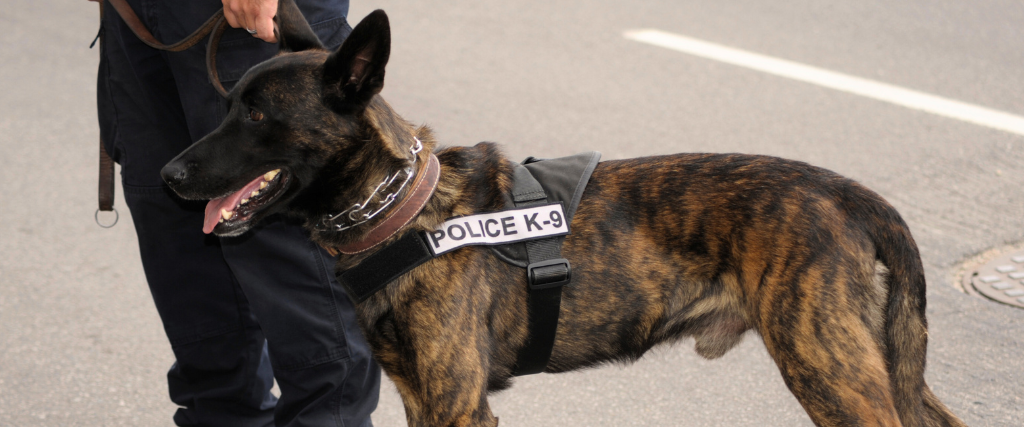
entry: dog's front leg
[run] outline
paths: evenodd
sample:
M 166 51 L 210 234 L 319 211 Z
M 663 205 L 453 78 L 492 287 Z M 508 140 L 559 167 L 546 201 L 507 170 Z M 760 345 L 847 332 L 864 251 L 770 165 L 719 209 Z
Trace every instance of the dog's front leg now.
M 414 297 L 396 304 L 388 320 L 375 322 L 384 333 L 371 334 L 375 356 L 396 386 L 403 400 L 409 425 L 417 427 L 496 427 L 499 421 L 491 413 L 487 399 L 488 383 L 493 339 L 485 311 L 478 308 L 487 306 L 488 287 L 472 286 L 473 279 L 445 273 L 444 277 L 452 280 L 443 281 L 431 276 L 430 280 L 409 280 L 399 284 L 418 291 Z
M 437 399 L 431 402 L 424 401 L 420 396 L 410 396 L 406 393 L 400 393 L 405 407 L 407 420 L 410 427 L 498 427 L 498 418 L 493 416 L 490 410 L 485 396 L 481 397 L 479 401 L 471 405 L 463 405 L 459 402 L 454 402 L 450 399 Z M 453 395 L 458 392 L 453 390 L 449 395 Z M 452 403 L 456 403 L 456 407 L 448 406 Z
M 410 375 L 390 375 L 402 398 L 409 426 L 416 427 L 497 427 L 498 419 L 491 413 L 487 399 L 486 373 L 478 363 L 461 363 L 470 361 L 461 358 L 467 356 L 465 351 L 458 351 L 458 345 L 452 345 L 446 349 L 445 358 L 457 358 L 463 360 L 449 359 L 447 363 L 440 360 L 426 360 L 418 355 L 413 363 L 417 366 L 414 371 L 403 369 L 399 370 Z

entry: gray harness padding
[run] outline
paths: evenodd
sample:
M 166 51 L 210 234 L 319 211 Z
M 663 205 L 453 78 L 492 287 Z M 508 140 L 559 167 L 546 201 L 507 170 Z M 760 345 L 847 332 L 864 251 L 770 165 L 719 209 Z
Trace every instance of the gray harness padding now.
M 601 158 L 601 152 L 583 152 L 575 155 L 553 159 L 539 159 L 529 157 L 520 164 L 514 164 L 514 178 L 513 195 L 521 197 L 544 192 L 539 197 L 546 197 L 546 201 L 550 203 L 563 202 L 567 223 L 571 223 L 590 177 Z M 511 243 L 513 244 L 491 246 L 490 248 L 497 257 L 505 262 L 525 269 L 529 263 L 525 242 Z M 551 237 L 558 240 L 559 247 L 566 236 Z

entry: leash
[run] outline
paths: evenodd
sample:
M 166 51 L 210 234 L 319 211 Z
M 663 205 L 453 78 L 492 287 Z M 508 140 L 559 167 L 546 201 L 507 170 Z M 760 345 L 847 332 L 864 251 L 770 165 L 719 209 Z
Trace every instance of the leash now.
M 181 52 L 194 46 L 209 35 L 206 54 L 206 63 L 209 79 L 214 88 L 221 96 L 227 98 L 228 92 L 220 82 L 216 65 L 216 54 L 219 42 L 228 25 L 223 14 L 223 9 L 218 10 L 199 28 L 183 39 L 170 45 L 164 44 L 155 38 L 142 22 L 126 0 L 106 0 L 100 2 L 100 9 L 101 29 L 104 12 L 104 3 L 109 2 L 115 11 L 140 41 L 155 49 L 172 52 Z M 115 197 L 114 168 L 114 162 L 105 149 L 101 139 L 100 146 L 98 208 L 94 216 L 97 224 L 104 228 L 114 227 L 119 219 L 119 213 L 113 206 Z M 99 216 L 101 211 L 112 211 L 116 214 L 113 222 L 108 225 L 101 222 Z
M 115 194 L 114 172 L 114 162 L 106 151 L 102 138 L 99 141 L 99 152 L 100 156 L 99 161 L 98 198 L 98 208 L 94 215 L 94 219 L 97 224 L 104 228 L 111 228 L 119 221 L 119 212 L 113 207 Z M 99 216 L 101 211 L 112 211 L 116 214 L 114 221 L 108 225 L 101 222 Z M 100 31 L 90 48 L 91 48 L 102 35 L 102 22 L 104 15 L 104 2 L 99 2 L 100 18 Z M 100 48 L 102 52 L 103 47 L 102 42 Z
M 217 49 L 220 39 L 227 27 L 227 23 L 223 13 L 223 9 L 218 9 L 203 25 L 188 36 L 178 42 L 168 45 L 164 44 L 157 40 L 145 26 L 130 6 L 126 0 L 107 0 L 131 30 L 142 42 L 155 49 L 173 52 L 180 52 L 192 47 L 208 35 L 210 35 L 207 45 L 206 62 L 208 74 L 211 83 L 220 95 L 227 98 L 227 92 L 219 81 L 215 59 Z

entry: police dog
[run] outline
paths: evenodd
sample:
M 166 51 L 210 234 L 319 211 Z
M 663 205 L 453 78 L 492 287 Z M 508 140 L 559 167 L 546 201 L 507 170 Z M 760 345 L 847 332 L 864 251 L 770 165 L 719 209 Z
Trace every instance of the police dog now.
M 721 357 L 750 329 L 759 334 L 788 386 L 817 426 L 964 426 L 936 397 L 924 381 L 926 347 L 925 280 L 918 250 L 902 217 L 876 193 L 835 173 L 795 161 L 740 154 L 683 154 L 603 162 L 594 170 L 561 251 L 573 266 L 573 279 L 564 287 L 555 344 L 545 372 L 557 373 L 614 361 L 635 361 L 654 345 L 694 337 L 696 351 L 705 358 Z M 204 229 L 222 236 L 239 235 L 268 214 L 281 212 L 304 218 L 313 240 L 326 248 L 348 248 L 366 240 L 391 211 L 342 231 L 318 226 L 318 221 L 368 199 L 382 180 L 411 165 L 422 169 L 434 153 L 440 164 L 438 185 L 417 215 L 386 237 L 384 245 L 405 233 L 432 231 L 449 218 L 508 208 L 513 166 L 493 144 L 438 149 L 429 129 L 405 122 L 380 96 L 390 49 L 390 24 L 382 10 L 369 14 L 335 53 L 325 50 L 292 3 L 283 0 L 278 14 L 281 54 L 251 69 L 230 92 L 230 110 L 221 126 L 171 161 L 161 172 L 169 185 L 185 199 L 211 199 Z M 409 271 L 357 306 L 361 326 L 376 358 L 400 392 L 410 426 L 497 426 L 486 395 L 510 386 L 518 351 L 527 342 L 528 290 L 524 270 L 501 261 L 488 249 L 470 245 L 437 257 Z M 354 267 L 381 246 L 339 255 L 338 271 Z

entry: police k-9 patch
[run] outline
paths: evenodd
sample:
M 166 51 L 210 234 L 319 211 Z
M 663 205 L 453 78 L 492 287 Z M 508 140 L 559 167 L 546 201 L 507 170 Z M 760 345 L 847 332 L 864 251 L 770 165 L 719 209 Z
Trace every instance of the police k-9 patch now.
M 468 245 L 497 245 L 569 234 L 569 229 L 561 202 L 544 205 L 534 206 L 449 219 L 435 231 L 425 233 L 428 245 L 435 256 Z

